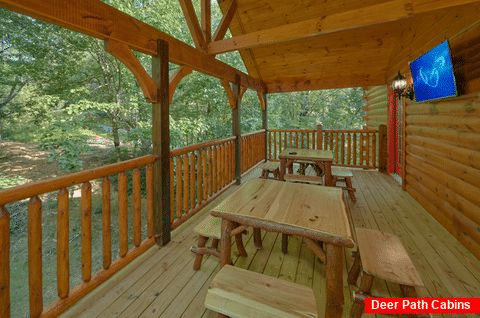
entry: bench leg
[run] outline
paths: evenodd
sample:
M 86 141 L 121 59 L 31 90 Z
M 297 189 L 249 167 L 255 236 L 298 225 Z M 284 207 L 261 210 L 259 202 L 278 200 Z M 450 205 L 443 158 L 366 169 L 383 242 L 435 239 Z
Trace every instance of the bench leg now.
M 364 294 L 370 294 L 373 282 L 374 277 L 364 272 L 362 274 L 359 290 Z M 350 314 L 350 318 L 359 318 L 362 316 L 364 309 L 364 302 L 361 300 L 355 300 L 352 306 L 352 308 Z
M 219 241 L 221 240 L 217 239 L 213 239 L 212 242 L 212 247 L 213 249 L 217 249 L 219 244 Z
M 346 177 L 345 179 L 346 187 L 349 193 L 349 195 L 352 200 L 352 201 L 356 201 L 355 193 L 354 193 L 355 191 L 352 185 L 352 182 L 351 177 Z
M 256 249 L 261 249 L 263 248 L 262 243 L 261 230 L 258 228 L 253 228 L 254 246 L 255 244 Z
M 233 222 L 225 219 L 223 219 L 222 222 L 222 229 L 220 245 L 221 252 L 220 257 L 220 267 L 223 267 L 225 265 L 229 265 L 232 263 L 231 260 L 231 237 L 230 232 L 232 231 L 233 227 Z
M 199 270 L 202 262 L 203 256 L 203 254 L 201 253 L 197 253 L 194 261 L 193 268 L 195 271 Z M 208 237 L 203 236 L 199 236 L 198 239 L 198 247 L 200 248 L 204 248 L 208 239 Z
M 238 255 L 241 256 L 246 257 L 247 255 L 247 253 L 243 244 L 242 236 L 243 234 L 242 232 L 235 235 L 235 239 L 238 251 Z M 234 227 L 236 228 L 241 225 L 237 223 L 234 223 Z
M 288 253 L 288 235 L 286 234 L 282 234 L 282 251 L 285 255 L 286 254 Z
M 359 253 L 357 250 L 355 253 L 354 251 L 354 262 L 348 274 L 348 284 L 357 286 L 357 283 L 358 277 L 361 271 L 361 262 L 360 258 Z

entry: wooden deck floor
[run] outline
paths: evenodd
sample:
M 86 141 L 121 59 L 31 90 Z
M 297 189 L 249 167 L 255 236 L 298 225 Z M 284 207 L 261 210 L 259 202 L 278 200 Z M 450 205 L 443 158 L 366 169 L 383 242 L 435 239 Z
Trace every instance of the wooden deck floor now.
M 205 257 L 200 271 L 194 272 L 192 268 L 194 256 L 188 249 L 195 244 L 195 237 L 192 232 L 193 228 L 206 214 L 216 204 L 236 188 L 232 188 L 172 233 L 172 242 L 162 248 L 154 247 L 95 291 L 83 299 L 62 316 L 67 317 L 217 317 L 204 307 L 203 302 L 210 282 L 219 269 L 217 258 Z M 422 277 L 429 295 L 439 297 L 471 297 L 480 295 L 480 262 L 465 248 L 461 245 L 389 176 L 374 171 L 354 171 L 353 185 L 357 188 L 357 202 L 346 199 L 356 226 L 381 229 L 395 234 L 400 237 Z M 250 230 L 246 239 L 247 257 L 233 257 L 236 266 L 312 287 L 315 291 L 319 312 L 324 312 L 325 286 L 325 266 L 316 259 L 300 238 L 290 238 L 288 255 L 281 252 L 281 236 L 275 233 L 263 233 L 264 249 L 258 251 L 254 248 Z M 400 296 L 399 287 L 376 279 L 373 293 L 380 295 Z M 351 264 L 350 252 L 345 252 L 346 261 L 344 291 L 345 298 L 344 317 L 348 317 L 353 288 L 346 283 L 346 270 Z M 260 171 L 253 171 L 247 178 L 258 177 Z

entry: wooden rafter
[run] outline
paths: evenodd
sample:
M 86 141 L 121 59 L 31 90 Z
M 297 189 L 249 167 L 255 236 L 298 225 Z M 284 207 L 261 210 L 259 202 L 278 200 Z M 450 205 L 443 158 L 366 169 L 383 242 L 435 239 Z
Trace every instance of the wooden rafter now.
M 192 68 L 188 66 L 180 66 L 178 70 L 173 73 L 170 77 L 169 84 L 169 103 L 171 103 L 173 99 L 173 96 L 178 85 L 183 78 L 192 72 Z
M 170 54 L 170 62 L 180 65 L 186 65 L 203 73 L 219 78 L 234 81 L 237 75 L 241 78 L 242 83 L 255 90 L 265 90 L 266 86 L 260 81 L 220 61 L 198 49 L 196 49 L 173 37 L 114 8 L 97 0 L 74 1 L 68 0 L 0 0 L 0 6 L 24 14 L 79 32 L 104 40 L 112 39 L 126 44 L 132 49 L 153 56 L 157 56 L 157 40 L 161 39 L 169 42 Z
M 205 48 L 205 39 L 197 17 L 191 0 L 179 0 L 181 7 L 185 17 L 186 22 L 191 34 L 196 47 L 199 48 Z
M 158 101 L 157 90 L 157 86 L 153 79 L 146 71 L 143 66 L 137 58 L 133 53 L 131 49 L 125 43 L 119 42 L 115 40 L 106 40 L 105 43 L 105 50 L 111 54 L 123 63 L 133 74 L 137 80 L 147 100 L 151 102 L 155 102 Z
M 215 54 L 273 44 L 321 35 L 335 32 L 388 22 L 410 17 L 415 14 L 423 13 L 440 9 L 476 2 L 479 0 L 439 0 L 435 1 L 425 0 L 394 0 L 379 4 L 348 11 L 336 13 L 330 15 L 284 25 L 268 29 L 237 36 L 224 40 L 211 42 L 208 46 L 208 54 Z
M 201 24 L 206 46 L 207 44 L 211 42 L 211 0 L 201 0 Z
M 232 0 L 226 12 L 223 16 L 222 19 L 217 27 L 213 37 L 214 42 L 215 41 L 219 41 L 223 39 L 237 10 L 237 4 L 236 0 Z

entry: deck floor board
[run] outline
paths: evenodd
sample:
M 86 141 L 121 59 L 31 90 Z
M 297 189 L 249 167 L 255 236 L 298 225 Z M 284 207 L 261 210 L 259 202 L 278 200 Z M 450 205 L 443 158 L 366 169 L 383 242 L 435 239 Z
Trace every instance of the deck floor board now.
M 196 272 L 192 268 L 194 256 L 189 249 L 196 239 L 192 228 L 201 221 L 210 209 L 235 190 L 235 185 L 172 233 L 172 242 L 162 248 L 154 247 L 68 310 L 62 317 L 198 317 L 207 318 L 217 316 L 204 308 L 203 303 L 209 284 L 219 269 L 216 257 L 205 257 L 200 271 Z M 353 185 L 356 189 L 357 201 L 353 202 L 346 195 L 346 201 L 354 226 L 380 229 L 400 237 L 426 286 L 425 295 L 435 297 L 468 297 L 480 295 L 480 261 L 456 240 L 407 193 L 389 176 L 373 171 L 354 170 Z M 300 238 L 289 237 L 288 255 L 281 252 L 282 235 L 263 232 L 264 248 L 258 251 L 253 244 L 252 230 L 243 238 L 248 257 L 237 257 L 235 243 L 232 247 L 233 261 L 236 266 L 312 287 L 315 293 L 319 312 L 323 312 L 325 307 L 325 267 L 307 247 Z M 344 317 L 348 317 L 352 292 L 356 288 L 346 283 L 347 270 L 352 262 L 351 249 L 345 250 L 344 292 L 345 298 Z M 373 293 L 384 296 L 400 296 L 399 286 L 375 279 Z M 258 177 L 261 172 L 257 169 L 247 175 L 246 179 Z

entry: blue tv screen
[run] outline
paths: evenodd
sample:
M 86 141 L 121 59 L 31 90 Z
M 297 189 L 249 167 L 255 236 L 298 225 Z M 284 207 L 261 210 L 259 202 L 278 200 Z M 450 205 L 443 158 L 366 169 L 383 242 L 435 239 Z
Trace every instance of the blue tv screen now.
M 419 102 L 448 97 L 457 96 L 457 91 L 453 69 L 451 54 L 447 40 L 440 44 L 425 54 L 410 63 L 410 67 L 413 81 L 416 102 Z

